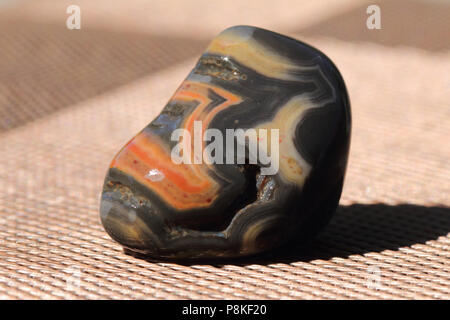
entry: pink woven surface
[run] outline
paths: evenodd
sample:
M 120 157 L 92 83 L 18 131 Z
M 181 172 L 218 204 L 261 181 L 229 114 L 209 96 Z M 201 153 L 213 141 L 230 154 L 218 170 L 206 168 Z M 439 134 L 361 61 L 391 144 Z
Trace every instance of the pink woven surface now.
M 99 222 L 98 202 L 104 176 L 110 160 L 123 144 L 156 116 L 193 65 L 212 35 L 227 23 L 226 15 L 210 30 L 197 21 L 191 25 L 193 32 L 173 22 L 171 29 L 157 28 L 164 5 L 155 1 L 155 20 L 131 19 L 121 4 L 107 6 L 80 1 L 87 23 L 80 31 L 66 30 L 64 5 L 46 0 L 38 6 L 28 1 L 0 10 L 0 236 L 0 297 L 8 299 L 98 299 L 446 299 L 450 299 L 450 167 L 449 163 L 450 93 L 450 50 L 445 38 L 405 40 L 397 30 L 391 32 L 404 1 L 397 8 L 386 4 L 384 33 L 373 35 L 364 31 L 351 33 L 351 16 L 355 30 L 362 27 L 357 13 L 368 5 L 362 1 L 346 1 L 347 8 L 329 7 L 291 1 L 283 19 L 274 18 L 270 23 L 262 14 L 260 24 L 305 41 L 324 51 L 338 66 L 347 84 L 352 104 L 353 126 L 349 165 L 340 207 L 331 223 L 306 251 L 293 250 L 279 252 L 266 259 L 220 265 L 198 264 L 156 263 L 125 255 L 120 246 L 109 238 Z M 448 27 L 448 5 L 434 4 L 426 13 L 438 18 L 421 19 L 424 29 L 438 35 L 443 25 Z M 301 25 L 289 10 L 298 10 L 299 17 L 314 13 L 309 26 Z M 408 13 L 424 8 L 423 2 L 408 2 Z M 234 24 L 247 22 L 238 7 L 232 20 Z M 123 18 L 122 24 L 116 19 L 109 30 L 105 17 L 109 14 Z M 143 1 L 127 1 L 130 12 L 137 12 Z M 203 15 L 216 13 L 213 7 L 204 7 Z M 252 24 L 258 24 L 258 15 L 250 16 Z

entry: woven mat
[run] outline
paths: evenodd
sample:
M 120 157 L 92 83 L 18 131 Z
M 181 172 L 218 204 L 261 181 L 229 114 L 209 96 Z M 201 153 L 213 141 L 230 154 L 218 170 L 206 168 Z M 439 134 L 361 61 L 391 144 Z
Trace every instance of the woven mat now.
M 200 17 L 195 10 L 168 8 L 162 2 L 126 1 L 128 7 L 109 5 L 104 1 L 79 1 L 84 18 L 82 30 L 68 31 L 65 27 L 65 1 L 23 1 L 0 8 L 0 298 L 9 299 L 375 299 L 450 299 L 450 293 L 450 131 L 450 48 L 447 37 L 440 35 L 442 25 L 449 27 L 450 7 L 440 2 L 409 2 L 399 1 L 398 7 L 386 4 L 385 28 L 376 35 L 367 35 L 367 31 L 352 32 L 348 20 L 353 17 L 355 31 L 367 5 L 365 1 L 347 1 L 340 7 L 334 1 L 321 7 L 313 1 L 276 1 L 285 6 L 279 15 L 268 22 L 270 6 L 245 21 L 242 7 L 226 14 L 233 17 L 230 23 L 204 1 L 196 1 L 204 8 Z M 99 222 L 98 205 L 103 178 L 110 160 L 123 144 L 156 116 L 192 66 L 211 36 L 228 24 L 247 23 L 270 28 L 306 41 L 327 53 L 340 69 L 346 81 L 352 102 L 353 126 L 350 160 L 340 207 L 331 223 L 306 251 L 294 248 L 275 253 L 265 258 L 221 265 L 157 263 L 125 255 L 120 246 L 109 238 Z M 390 32 L 388 26 L 395 26 L 395 12 L 408 12 L 409 17 L 419 17 L 424 10 L 428 15 L 415 28 L 424 32 L 410 41 L 400 31 Z M 182 12 L 195 18 L 178 23 L 161 22 L 164 12 L 177 17 Z M 216 18 L 210 27 L 200 19 L 209 12 Z M 155 17 L 155 21 L 139 14 L 143 7 Z M 114 16 L 109 30 L 107 16 Z

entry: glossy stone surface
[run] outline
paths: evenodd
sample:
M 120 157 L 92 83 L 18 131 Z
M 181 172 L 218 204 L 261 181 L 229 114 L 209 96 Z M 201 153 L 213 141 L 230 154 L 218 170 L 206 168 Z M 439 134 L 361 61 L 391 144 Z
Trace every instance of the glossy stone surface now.
M 110 236 L 129 250 L 156 258 L 208 258 L 245 256 L 270 250 L 288 242 L 300 243 L 309 240 L 328 222 L 339 202 L 346 168 L 351 132 L 350 106 L 344 82 L 336 67 L 323 53 L 304 43 L 266 30 L 245 26 L 238 26 L 227 29 L 215 37 L 192 71 L 182 83 L 160 114 L 146 127 L 121 149 L 112 162 L 105 179 L 100 208 L 102 223 Z M 275 175 L 261 175 L 262 164 L 243 164 L 236 161 L 226 164 L 176 164 L 170 156 L 178 142 L 170 140 L 173 130 L 183 128 L 193 133 L 194 121 L 203 121 L 203 130 L 214 128 L 226 135 L 226 129 L 275 128 L 279 130 L 279 169 Z M 194 148 L 191 142 L 186 148 Z

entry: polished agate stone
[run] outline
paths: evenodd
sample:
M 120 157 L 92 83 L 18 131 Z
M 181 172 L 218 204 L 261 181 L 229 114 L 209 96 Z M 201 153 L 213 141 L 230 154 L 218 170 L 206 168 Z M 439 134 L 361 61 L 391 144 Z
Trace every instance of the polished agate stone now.
M 111 163 L 105 179 L 100 206 L 101 220 L 108 234 L 128 250 L 160 259 L 171 258 L 181 259 L 198 258 L 238 257 L 261 253 L 289 243 L 302 244 L 311 239 L 330 219 L 338 204 L 342 189 L 349 149 L 351 125 L 350 106 L 344 82 L 338 70 L 326 55 L 307 44 L 273 32 L 249 26 L 237 26 L 225 30 L 214 38 L 193 69 L 174 94 L 158 116 L 120 150 Z M 246 156 L 239 161 L 235 150 L 224 150 L 222 163 L 208 161 L 176 162 L 172 156 L 178 144 L 184 147 L 179 156 L 192 159 L 196 146 L 183 135 L 179 142 L 172 139 L 175 129 L 183 129 L 195 136 L 195 126 L 199 123 L 201 136 L 208 129 L 212 129 L 226 137 L 228 129 L 257 130 L 256 141 L 275 136 L 260 135 L 261 129 L 276 129 L 278 157 L 272 157 L 270 163 L 258 161 L 251 163 L 249 146 L 256 136 L 245 138 Z M 267 144 L 264 150 L 271 155 L 275 154 L 275 148 Z M 267 168 L 276 162 L 277 171 L 271 173 Z M 223 156 L 217 150 L 209 156 Z M 221 146 L 226 149 L 229 142 L 224 140 Z M 209 146 L 206 139 L 201 147 Z

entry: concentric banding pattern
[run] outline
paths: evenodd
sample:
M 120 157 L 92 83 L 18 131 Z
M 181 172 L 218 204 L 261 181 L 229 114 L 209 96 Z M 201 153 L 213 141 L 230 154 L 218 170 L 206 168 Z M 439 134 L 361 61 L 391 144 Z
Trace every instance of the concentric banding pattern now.
M 348 150 L 350 129 L 350 112 L 345 86 L 337 70 L 322 53 L 303 43 L 262 29 L 242 26 L 227 29 L 214 39 L 195 67 L 171 98 L 159 116 L 123 147 L 111 163 L 102 198 L 102 221 L 109 234 L 127 248 L 159 257 L 182 258 L 247 255 L 269 249 L 293 237 L 315 219 L 314 215 L 328 215 L 336 206 L 341 190 Z M 170 138 L 176 129 L 184 129 L 190 137 L 201 136 L 208 129 L 215 129 L 225 137 L 228 129 L 256 130 L 256 136 L 248 136 L 248 143 L 254 142 L 269 155 L 279 153 L 279 157 L 271 158 L 278 169 L 275 175 L 261 176 L 259 168 L 266 165 L 259 162 L 255 165 L 231 163 L 224 159 L 223 164 L 207 163 L 195 158 L 197 145 L 184 135 L 181 141 L 184 156 L 190 159 L 191 163 L 175 163 L 170 155 L 178 143 Z M 272 129 L 277 129 L 278 139 L 276 144 L 269 143 L 274 136 Z M 130 211 L 135 213 L 135 221 L 129 219 Z M 230 146 L 223 140 L 223 149 Z M 203 142 L 200 147 L 205 148 L 207 143 Z

